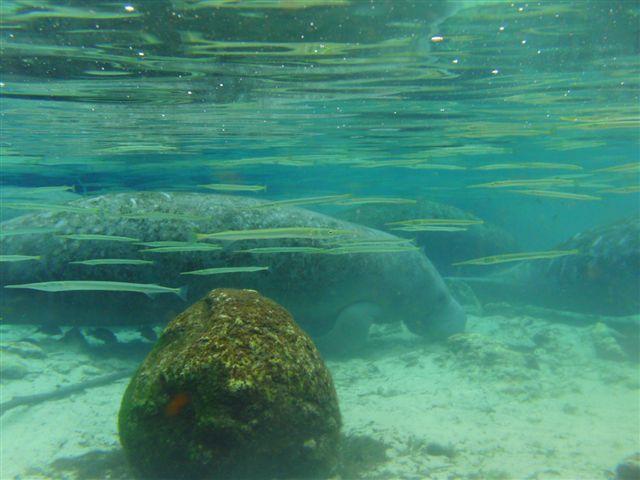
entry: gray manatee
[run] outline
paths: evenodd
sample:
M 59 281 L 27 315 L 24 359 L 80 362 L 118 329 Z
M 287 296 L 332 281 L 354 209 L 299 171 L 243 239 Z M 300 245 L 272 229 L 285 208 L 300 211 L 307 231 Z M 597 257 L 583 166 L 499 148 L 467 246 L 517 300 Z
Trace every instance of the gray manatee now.
M 486 222 L 481 224 L 469 226 L 466 231 L 450 232 L 438 232 L 420 231 L 416 232 L 394 231 L 391 222 L 422 218 L 480 220 L 476 216 L 459 208 L 425 199 L 418 199 L 415 204 L 384 205 L 367 204 L 356 206 L 337 213 L 338 218 L 395 234 L 402 237 L 415 239 L 418 246 L 422 247 L 439 272 L 445 275 L 469 271 L 463 267 L 453 267 L 454 263 L 474 258 L 518 251 L 517 244 L 513 236 L 499 227 Z
M 578 250 L 577 254 L 558 257 L 553 259 L 524 262 L 485 277 L 460 278 L 470 283 L 479 296 L 486 301 L 505 299 L 584 313 L 614 316 L 626 316 L 640 313 L 640 220 L 636 215 L 619 221 L 582 232 L 556 246 L 553 250 Z
M 247 240 L 223 243 L 223 249 L 215 251 L 162 253 L 140 252 L 146 247 L 127 242 L 67 239 L 60 236 L 71 234 L 99 234 L 132 237 L 142 241 L 194 241 L 196 232 L 212 233 L 221 231 L 286 227 L 320 227 L 355 231 L 361 240 L 395 239 L 392 235 L 299 208 L 264 205 L 264 201 L 244 197 L 188 193 L 138 192 L 109 194 L 73 202 L 68 206 L 88 209 L 84 211 L 50 211 L 25 215 L 2 223 L 1 250 L 3 254 L 40 255 L 39 261 L 0 263 L 0 281 L 3 286 L 57 280 L 99 280 L 157 284 L 170 287 L 188 286 L 188 303 L 195 301 L 215 287 L 255 289 L 285 306 L 312 336 L 321 336 L 332 330 L 337 321 L 342 328 L 355 318 L 357 329 L 362 329 L 363 317 L 378 322 L 402 321 L 414 333 L 432 338 L 441 338 L 465 329 L 465 315 L 458 303 L 453 299 L 438 272 L 420 251 L 336 255 L 292 253 L 260 254 L 241 252 L 250 248 L 270 246 L 326 246 L 332 239 L 313 239 Z M 136 292 L 73 291 L 53 293 L 22 289 L 3 289 L 0 304 L 5 322 L 109 325 L 165 322 L 189 305 L 176 295 L 162 293 L 151 298 Z M 255 265 L 268 266 L 266 271 L 205 276 L 185 275 L 180 273 L 206 268 Z M 100 258 L 123 258 L 153 260 L 151 265 L 78 265 L 69 262 Z M 28 229 L 47 229 L 56 231 L 24 233 Z

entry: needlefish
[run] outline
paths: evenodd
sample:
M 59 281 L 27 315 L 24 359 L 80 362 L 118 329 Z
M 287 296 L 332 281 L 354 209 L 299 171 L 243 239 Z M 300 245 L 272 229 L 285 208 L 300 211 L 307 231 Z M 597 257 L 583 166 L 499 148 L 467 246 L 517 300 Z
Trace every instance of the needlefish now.
M 322 227 L 284 227 L 280 228 L 243 230 L 233 230 L 211 233 L 199 233 L 196 235 L 198 240 L 205 239 L 224 240 L 228 241 L 249 240 L 272 239 L 297 238 L 325 238 L 358 233 L 357 232 L 348 230 Z
M 6 285 L 5 288 L 14 289 L 29 289 L 50 292 L 85 291 L 102 291 L 125 292 L 136 292 L 143 293 L 148 296 L 165 293 L 174 293 L 186 302 L 187 286 L 176 288 L 167 287 L 155 284 L 146 284 L 111 281 L 101 281 L 68 280 L 64 281 L 55 281 L 10 285 Z

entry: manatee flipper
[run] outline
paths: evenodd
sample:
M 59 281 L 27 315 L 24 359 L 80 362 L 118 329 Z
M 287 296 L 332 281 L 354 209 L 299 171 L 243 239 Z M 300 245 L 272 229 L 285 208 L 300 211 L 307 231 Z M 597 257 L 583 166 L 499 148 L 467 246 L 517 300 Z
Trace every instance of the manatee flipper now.
M 316 344 L 323 354 L 332 355 L 344 355 L 362 348 L 366 344 L 371 326 L 381 314 L 381 309 L 378 305 L 367 302 L 359 302 L 351 305 L 342 310 L 336 319 L 335 324 L 331 331 L 316 339 Z

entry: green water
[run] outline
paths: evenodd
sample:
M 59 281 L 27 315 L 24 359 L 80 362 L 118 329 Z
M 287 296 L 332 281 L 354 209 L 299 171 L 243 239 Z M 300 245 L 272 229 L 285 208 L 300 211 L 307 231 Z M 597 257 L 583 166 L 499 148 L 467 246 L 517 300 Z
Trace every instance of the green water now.
M 579 181 L 568 191 L 602 196 L 602 201 L 583 203 L 523 197 L 502 191 L 466 190 L 467 185 L 494 180 L 584 173 L 637 160 L 638 12 L 635 2 L 540 2 L 525 4 L 506 2 L 292 2 L 153 1 L 129 5 L 105 2 L 3 2 L 3 180 L 6 185 L 82 185 L 83 192 L 96 193 L 126 188 L 195 190 L 200 183 L 214 182 L 266 184 L 269 197 L 305 196 L 320 192 L 361 195 L 427 196 L 465 207 L 473 206 L 530 238 L 530 214 L 558 240 L 567 236 L 567 221 L 573 230 L 596 218 L 607 219 L 637 206 L 637 193 L 597 192 L 635 185 L 637 170 L 622 175 L 600 174 Z M 555 170 L 477 171 L 480 165 L 530 161 L 575 164 L 584 172 Z M 378 162 L 385 162 L 382 169 L 364 169 Z M 547 218 L 557 214 L 562 220 L 551 224 Z
M 637 369 L 640 296 L 640 110 L 640 9 L 637 0 L 566 0 L 527 2 L 476 0 L 142 0 L 129 2 L 94 0 L 3 0 L 0 5 L 0 213 L 2 241 L 0 282 L 3 286 L 57 280 L 154 283 L 174 290 L 189 283 L 189 304 L 210 286 L 227 286 L 224 279 L 183 273 L 215 268 L 275 268 L 267 259 L 285 258 L 279 266 L 305 255 L 304 274 L 286 276 L 287 288 L 310 298 L 286 298 L 292 311 L 308 311 L 312 296 L 331 282 L 313 269 L 324 261 L 357 271 L 369 255 L 403 256 L 425 252 L 468 314 L 467 332 L 501 340 L 525 360 L 527 403 L 538 388 L 553 399 L 561 414 L 599 417 L 593 441 L 608 445 L 601 455 L 576 447 L 576 468 L 567 466 L 571 448 L 552 447 L 565 457 L 540 460 L 530 444 L 517 454 L 505 446 L 504 465 L 475 464 L 482 451 L 476 442 L 447 466 L 429 466 L 412 476 L 401 468 L 368 474 L 353 466 L 342 470 L 343 478 L 515 478 L 609 478 L 623 456 L 638 450 Z M 457 343 L 422 344 L 405 329 L 389 332 L 381 328 L 362 364 L 330 360 L 349 434 L 366 432 L 373 438 L 393 445 L 391 429 L 374 436 L 362 419 L 378 372 L 418 385 L 425 379 L 404 370 L 404 365 L 424 367 L 461 399 L 467 390 L 475 407 L 496 378 L 516 386 L 523 378 L 494 369 L 516 361 L 502 350 L 466 359 L 490 372 L 471 386 L 446 375 L 462 366 L 434 360 L 442 348 L 454 357 L 466 349 Z M 296 206 L 384 230 L 409 240 L 382 247 L 298 234 L 245 240 L 203 253 L 198 235 L 242 228 L 242 219 L 251 218 L 256 230 L 260 211 Z M 119 193 L 145 191 L 235 195 L 272 202 L 207 223 L 201 212 L 167 209 L 151 213 L 132 204 L 114 212 L 100 209 L 84 223 L 73 216 L 66 202 Z M 27 330 L 25 324 L 88 324 L 81 315 L 102 304 L 85 295 L 67 323 L 52 314 L 66 294 L 26 291 L 27 309 L 4 291 L 0 306 L 3 352 L 13 351 L 6 345 L 29 338 L 46 351 L 60 352 L 59 344 Z M 126 236 L 142 242 L 184 242 L 140 247 L 124 243 L 101 256 L 81 243 L 50 252 L 32 239 L 59 240 L 54 233 Z M 61 471 L 42 466 L 58 456 L 48 451 L 30 463 L 22 458 L 27 446 L 0 453 L 6 478 L 61 478 Z M 164 311 L 157 332 L 186 305 L 176 296 L 148 299 L 139 288 L 131 297 L 118 297 L 134 316 L 153 302 Z M 410 457 L 456 457 L 431 446 L 427 427 L 412 429 L 397 419 Z M 49 365 L 35 363 L 30 376 L 3 379 L 3 399 L 52 389 L 33 370 L 48 371 Z M 3 426 L 2 440 L 39 422 L 13 414 Z M 111 431 L 103 444 L 94 438 L 66 455 L 117 447 L 117 435 Z M 69 478 L 96 478 L 106 474 L 99 459 L 88 459 L 93 469 Z M 545 388 L 583 374 L 586 383 L 549 393 Z M 420 232 L 411 219 L 456 219 Z M 517 275 L 559 280 L 557 284 L 519 283 L 510 268 L 515 265 Z M 570 441 L 584 438 L 582 418 L 567 426 Z M 320 302 L 315 314 L 332 327 L 335 312 Z M 546 420 L 532 427 L 542 439 L 561 420 Z M 127 324 L 117 338 L 140 340 L 131 321 L 111 322 Z M 248 277 L 233 277 L 228 286 L 258 288 Z M 122 386 L 111 394 L 106 415 L 114 415 Z M 607 409 L 607 386 L 625 401 Z M 118 359 L 128 369 L 141 361 L 138 352 Z M 515 400 L 511 392 L 495 401 L 494 412 Z M 391 293 L 412 281 L 403 276 L 385 290 Z M 454 429 L 449 443 L 474 442 Z M 384 391 L 381 411 L 394 403 L 395 394 Z M 138 252 L 151 247 L 179 249 L 167 254 Z M 59 260 L 91 263 L 59 270 Z M 489 444 L 502 432 L 495 424 L 488 427 Z M 556 335 L 556 323 L 586 330 L 567 330 Z M 361 286 L 379 288 L 374 279 L 362 277 Z M 480 258 L 522 254 L 512 263 L 505 257 L 476 261 Z M 152 260 L 158 270 L 138 275 Z M 381 447 L 364 442 L 363 451 L 371 453 Z M 610 419 L 619 407 L 622 427 Z M 591 386 L 596 393 L 591 407 L 586 399 Z M 39 220 L 15 224 L 23 214 Z M 373 386 L 356 384 L 370 374 Z M 502 422 L 517 425 L 521 413 Z M 277 227 L 307 227 L 299 221 Z M 136 221 L 147 230 L 139 239 Z M 597 338 L 584 349 L 580 341 Z M 145 353 L 153 344 L 143 339 Z

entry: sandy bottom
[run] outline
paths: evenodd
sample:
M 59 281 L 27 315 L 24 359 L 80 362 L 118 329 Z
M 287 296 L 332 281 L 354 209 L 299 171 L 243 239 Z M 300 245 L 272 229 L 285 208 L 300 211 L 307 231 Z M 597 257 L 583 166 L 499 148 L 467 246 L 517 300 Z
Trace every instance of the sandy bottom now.
M 614 479 L 613 470 L 622 459 L 640 450 L 640 379 L 638 363 L 625 356 L 611 331 L 602 325 L 578 327 L 549 323 L 542 319 L 523 316 L 487 316 L 470 318 L 468 333 L 452 337 L 446 344 L 426 344 L 397 325 L 374 328 L 369 348 L 355 357 L 327 361 L 338 391 L 346 436 L 370 439 L 359 468 L 341 475 L 375 479 Z M 116 423 L 118 407 L 128 380 L 123 379 L 64 398 L 6 410 L 0 418 L 0 479 L 52 478 L 124 478 Z M 35 327 L 2 325 L 0 331 L 2 338 L 2 403 L 16 396 L 40 393 L 93 378 L 123 368 L 133 368 L 140 362 L 144 352 L 116 356 L 81 353 L 76 347 L 34 332 Z M 120 340 L 139 342 L 134 332 L 116 331 Z M 27 337 L 37 340 L 36 344 L 19 341 Z

